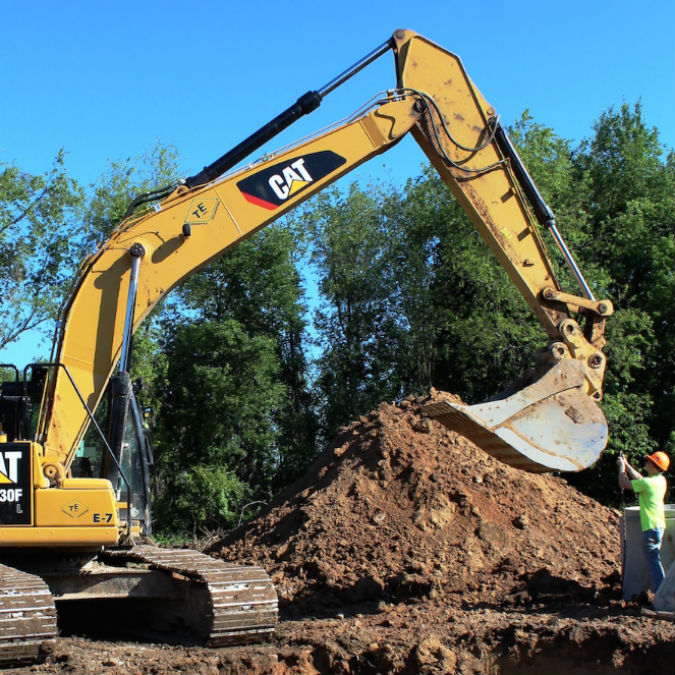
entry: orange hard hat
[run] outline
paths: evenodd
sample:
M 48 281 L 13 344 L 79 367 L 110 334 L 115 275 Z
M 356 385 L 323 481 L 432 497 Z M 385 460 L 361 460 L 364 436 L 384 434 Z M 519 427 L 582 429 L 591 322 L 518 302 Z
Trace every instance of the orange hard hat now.
M 658 468 L 663 471 L 667 470 L 670 464 L 670 460 L 667 454 L 661 451 L 657 451 L 651 455 L 647 455 L 646 458 L 652 462 Z

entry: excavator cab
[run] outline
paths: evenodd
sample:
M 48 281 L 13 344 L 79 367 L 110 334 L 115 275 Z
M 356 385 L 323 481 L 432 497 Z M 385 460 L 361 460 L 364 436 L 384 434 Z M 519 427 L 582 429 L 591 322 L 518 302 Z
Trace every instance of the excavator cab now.
M 126 523 L 134 533 L 149 536 L 151 532 L 150 489 L 150 474 L 153 462 L 150 434 L 143 409 L 136 398 L 141 384 L 137 382 L 132 388 L 124 423 L 123 437 L 119 457 L 114 457 L 110 447 L 110 438 L 101 432 L 101 425 L 91 425 L 86 435 L 80 442 L 70 464 L 64 468 L 67 478 L 85 478 L 107 479 L 112 483 L 121 523 Z M 20 470 L 28 466 L 29 443 L 37 437 L 36 429 L 41 400 L 54 366 L 47 363 L 35 363 L 26 367 L 22 374 L 14 364 L 0 364 L 0 371 L 6 376 L 12 372 L 13 378 L 0 382 L 0 484 L 5 483 L 14 489 L 14 496 L 21 492 L 21 500 L 7 499 L 0 504 L 1 523 L 23 523 L 23 519 L 17 520 L 12 509 L 17 505 L 24 517 L 30 519 L 30 494 L 32 487 L 29 472 Z M 110 415 L 111 405 L 101 404 L 96 414 L 105 429 L 111 429 Z
M 0 434 L 4 434 L 10 440 L 25 440 L 33 436 L 37 419 L 37 413 L 48 370 L 38 364 L 32 364 L 25 369 L 22 377 L 18 368 L 12 364 L 0 364 L 0 372 L 2 376 L 0 383 Z M 7 379 L 10 373 L 14 373 L 12 379 Z
M 152 450 L 150 432 L 145 409 L 138 400 L 138 394 L 142 384 L 136 381 L 132 389 L 124 424 L 123 438 L 119 452 L 119 457 L 115 458 L 110 450 L 110 433 L 106 434 L 104 438 L 92 424 L 78 447 L 71 465 L 71 473 L 73 477 L 84 477 L 105 478 L 111 481 L 118 505 L 119 519 L 130 524 L 133 532 L 147 537 L 152 535 L 151 500 L 150 477 L 154 461 Z M 101 428 L 109 430 L 111 426 L 110 413 L 110 392 L 105 398 L 106 403 L 100 404 L 97 416 L 102 420 Z

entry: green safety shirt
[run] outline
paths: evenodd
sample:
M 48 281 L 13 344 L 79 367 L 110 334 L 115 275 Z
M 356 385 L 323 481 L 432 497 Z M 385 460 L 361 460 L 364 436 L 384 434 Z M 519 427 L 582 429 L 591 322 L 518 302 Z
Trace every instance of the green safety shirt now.
M 642 531 L 653 529 L 665 529 L 665 518 L 664 499 L 666 491 L 666 480 L 663 475 L 659 474 L 660 475 L 648 476 L 635 480 L 631 481 L 632 487 L 638 497 L 641 528 Z

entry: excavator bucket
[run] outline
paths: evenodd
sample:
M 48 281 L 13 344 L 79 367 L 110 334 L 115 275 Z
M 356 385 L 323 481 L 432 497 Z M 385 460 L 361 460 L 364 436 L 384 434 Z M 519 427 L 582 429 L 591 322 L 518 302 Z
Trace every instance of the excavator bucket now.
M 510 465 L 534 473 L 559 471 L 578 472 L 590 466 L 597 461 L 607 443 L 608 429 L 604 415 L 596 403 L 584 393 L 583 365 L 578 361 L 566 359 L 557 364 L 536 382 L 509 396 L 470 406 L 455 403 L 448 400 L 438 400 L 427 404 L 424 408 L 429 417 L 464 435 L 489 454 Z

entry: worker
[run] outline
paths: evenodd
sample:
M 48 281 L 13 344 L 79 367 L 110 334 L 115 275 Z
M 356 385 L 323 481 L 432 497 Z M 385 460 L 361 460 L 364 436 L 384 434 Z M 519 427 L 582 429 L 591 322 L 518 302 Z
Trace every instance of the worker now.
M 651 588 L 655 593 L 665 576 L 660 557 L 660 551 L 665 525 L 665 513 L 664 502 L 667 486 L 666 480 L 663 474 L 669 467 L 670 460 L 667 454 L 661 451 L 645 456 L 645 471 L 647 475 L 643 477 L 640 473 L 633 468 L 622 454 L 617 462 L 619 469 L 619 484 L 622 489 L 631 489 L 638 495 L 640 521 L 645 555 L 651 580 Z

